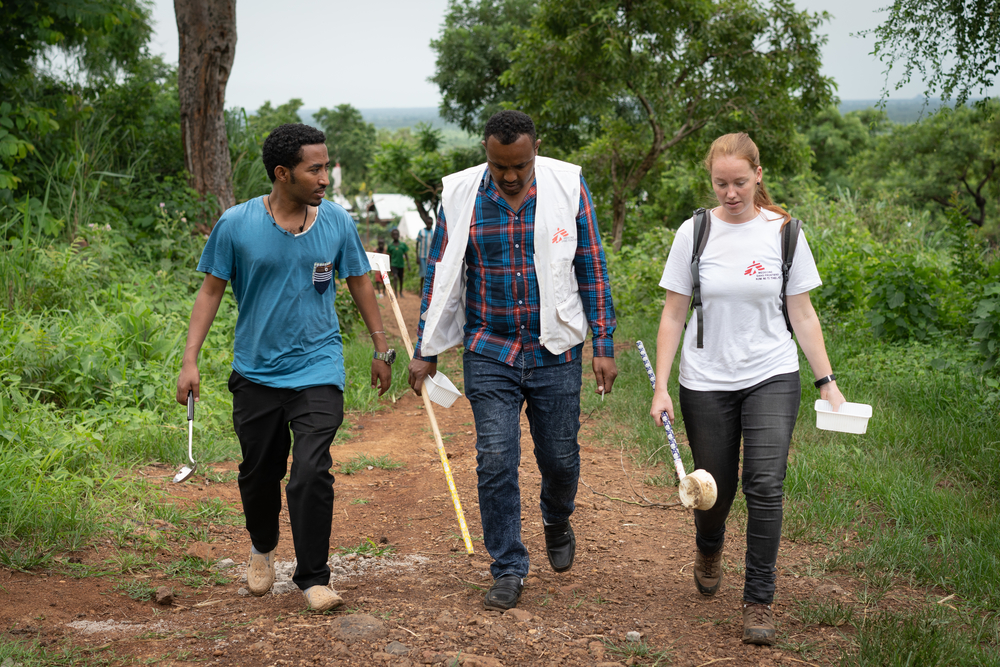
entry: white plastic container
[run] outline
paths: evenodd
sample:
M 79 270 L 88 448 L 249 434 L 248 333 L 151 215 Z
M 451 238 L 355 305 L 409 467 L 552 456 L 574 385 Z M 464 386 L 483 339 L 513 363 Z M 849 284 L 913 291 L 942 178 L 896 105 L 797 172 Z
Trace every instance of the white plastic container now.
M 424 378 L 423 388 L 431 400 L 445 408 L 450 408 L 458 397 L 461 395 L 456 387 L 442 372 L 438 371 L 434 376 L 428 376 Z
M 857 434 L 865 434 L 869 420 L 872 415 L 872 405 L 846 402 L 841 405 L 838 412 L 834 412 L 831 405 L 828 401 L 820 399 L 815 401 L 815 408 L 817 415 L 817 428 L 823 430 L 829 430 Z

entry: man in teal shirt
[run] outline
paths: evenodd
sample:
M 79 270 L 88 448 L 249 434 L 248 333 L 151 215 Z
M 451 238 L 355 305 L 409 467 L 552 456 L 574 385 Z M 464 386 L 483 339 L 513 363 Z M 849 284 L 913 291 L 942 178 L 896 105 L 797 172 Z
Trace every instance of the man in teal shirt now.
M 274 583 L 282 484 L 291 448 L 293 459 L 286 495 L 297 566 L 293 577 L 311 609 L 325 611 L 341 604 L 341 598 L 329 586 L 328 558 L 334 496 L 329 447 L 343 419 L 344 364 L 341 335 L 335 308 L 334 273 L 345 281 L 372 336 L 376 352 L 371 369 L 371 383 L 384 393 L 390 385 L 393 354 L 387 347 L 381 317 L 368 273 L 370 267 L 353 219 L 339 206 L 324 199 L 330 162 L 323 132 L 301 124 L 285 124 L 273 130 L 264 142 L 262 158 L 273 187 L 271 193 L 228 209 L 215 226 L 207 242 L 197 269 L 207 275 L 194 303 L 177 389 L 177 401 L 185 404 L 190 391 L 197 401 L 201 390 L 197 357 L 229 282 L 239 307 L 229 388 L 233 396 L 233 424 L 243 452 L 237 478 L 252 549 L 247 573 L 249 593 L 263 596 Z

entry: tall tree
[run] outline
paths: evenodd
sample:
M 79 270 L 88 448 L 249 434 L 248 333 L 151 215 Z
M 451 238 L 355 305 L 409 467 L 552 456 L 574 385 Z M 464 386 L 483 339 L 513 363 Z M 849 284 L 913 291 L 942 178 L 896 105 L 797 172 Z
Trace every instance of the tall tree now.
M 775 0 L 765 5 L 754 0 L 692 0 L 684 3 L 640 2 L 633 0 L 541 0 L 531 26 L 511 55 L 512 67 L 501 79 L 517 87 L 519 107 L 536 118 L 542 138 L 564 150 L 576 150 L 609 175 L 612 194 L 614 248 L 621 249 L 627 202 L 639 195 L 643 179 L 660 164 L 662 156 L 711 125 L 719 131 L 745 130 L 766 147 L 769 164 L 807 160 L 808 149 L 792 129 L 832 100 L 832 81 L 820 75 L 820 47 L 825 40 L 815 32 L 826 16 L 797 11 L 790 0 Z
M 179 39 L 179 59 L 178 80 L 182 141 L 184 148 L 186 169 L 191 175 L 191 186 L 203 195 L 214 194 L 221 211 L 235 204 L 231 175 L 231 168 L 224 109 L 225 91 L 235 54 L 236 40 L 236 0 L 174 0 Z
M 974 94 L 985 94 L 996 82 L 1000 67 L 1000 4 L 995 0 L 895 0 L 888 8 L 889 16 L 881 26 L 863 34 L 874 33 L 876 39 L 874 53 L 886 66 L 886 88 L 883 92 L 883 99 L 887 96 L 889 83 L 894 67 L 901 64 L 902 70 L 895 86 L 896 90 L 910 82 L 915 74 L 924 82 L 926 97 L 938 94 L 945 100 L 953 98 L 962 105 Z
M 857 155 L 851 160 L 853 181 L 863 193 L 885 192 L 903 196 L 918 203 L 933 203 L 945 209 L 958 207 L 972 224 L 982 228 L 991 219 L 996 220 L 1000 212 L 997 201 L 1000 196 L 1000 103 L 994 100 L 988 103 L 986 115 L 968 107 L 945 108 L 917 123 L 894 126 L 892 131 L 877 138 L 872 148 Z
M 503 108 L 503 103 L 514 101 L 517 90 L 500 82 L 500 77 L 511 66 L 510 54 L 517 45 L 520 33 L 530 25 L 531 15 L 538 0 L 450 0 L 440 38 L 432 41 L 430 46 L 437 52 L 436 73 L 429 79 L 440 87 L 442 98 L 440 109 L 441 116 L 473 134 L 481 133 L 489 116 Z
M 343 171 L 343 181 L 342 190 L 346 193 L 358 189 L 367 179 L 368 165 L 375 153 L 377 133 L 373 124 L 365 122 L 360 112 L 350 104 L 341 104 L 333 109 L 321 108 L 314 116 L 314 120 L 322 129 L 326 136 L 326 142 L 331 160 L 340 163 Z

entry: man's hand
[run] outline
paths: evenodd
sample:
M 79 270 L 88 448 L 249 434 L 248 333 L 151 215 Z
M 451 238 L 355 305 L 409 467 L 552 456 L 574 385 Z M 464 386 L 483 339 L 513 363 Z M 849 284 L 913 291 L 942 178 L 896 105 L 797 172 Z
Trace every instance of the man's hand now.
M 187 405 L 187 398 L 189 391 L 193 392 L 194 399 L 197 403 L 200 393 L 200 374 L 196 363 L 182 365 L 177 384 L 177 391 L 176 398 L 177 402 L 183 405 Z
M 371 368 L 371 384 L 372 388 L 378 388 L 378 396 L 382 396 L 391 386 L 391 377 L 392 373 L 390 365 L 384 361 L 373 358 Z
M 600 394 L 610 394 L 612 390 L 613 385 L 618 373 L 615 361 L 613 357 L 593 357 L 593 370 L 595 375 L 596 383 L 595 393 Z
M 408 367 L 409 373 L 409 383 L 411 387 L 417 395 L 421 395 L 421 389 L 425 378 L 429 376 L 433 377 L 436 373 L 436 362 L 429 362 L 421 360 L 412 359 Z

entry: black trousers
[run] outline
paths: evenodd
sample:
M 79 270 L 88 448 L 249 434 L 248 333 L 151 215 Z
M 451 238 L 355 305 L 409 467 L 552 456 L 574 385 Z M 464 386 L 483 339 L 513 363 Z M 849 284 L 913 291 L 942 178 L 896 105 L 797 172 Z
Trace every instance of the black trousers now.
M 329 447 L 343 420 L 343 392 L 335 386 L 320 386 L 299 390 L 274 388 L 256 384 L 233 371 L 228 384 L 233 397 L 233 421 L 236 434 L 240 441 L 243 459 L 239 467 L 238 481 L 248 532 L 257 551 L 269 552 L 277 546 L 279 538 L 279 516 L 281 508 L 281 481 L 286 474 L 288 454 L 292 450 L 292 466 L 286 494 L 297 565 L 292 581 L 303 590 L 315 585 L 327 585 L 330 578 L 328 559 L 334 497 L 332 463 Z

